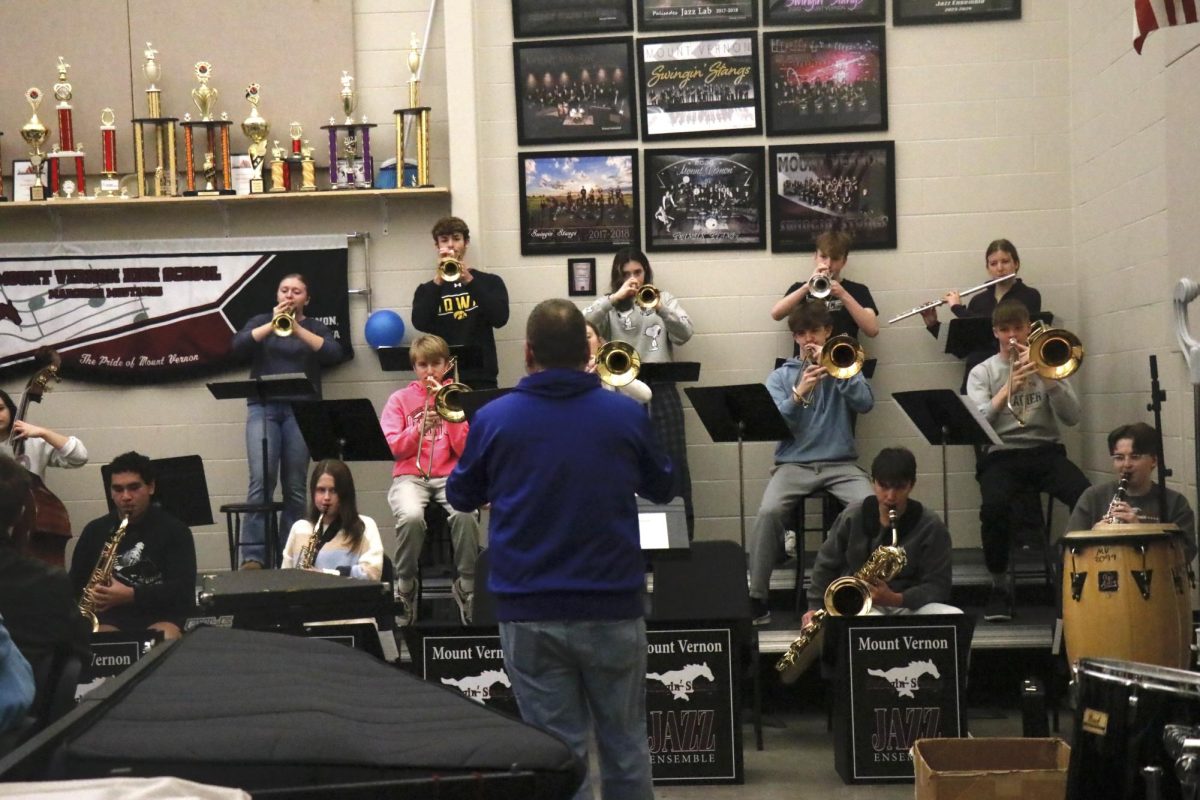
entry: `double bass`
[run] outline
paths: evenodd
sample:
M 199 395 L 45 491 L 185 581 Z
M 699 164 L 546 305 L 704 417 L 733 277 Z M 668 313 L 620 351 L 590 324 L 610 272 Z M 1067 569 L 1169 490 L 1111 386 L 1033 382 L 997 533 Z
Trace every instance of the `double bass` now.
M 22 553 L 63 568 L 66 542 L 72 537 L 69 513 L 61 500 L 46 487 L 40 476 L 29 471 L 30 488 L 24 511 L 12 530 L 12 539 Z M 59 373 L 61 361 L 57 353 L 49 348 L 38 349 L 37 357 L 49 360 L 49 364 L 41 369 L 31 378 L 23 391 L 17 413 L 10 424 L 9 445 L 17 461 L 27 467 L 29 463 L 24 459 L 25 439 L 14 440 L 13 429 L 17 421 L 25 419 L 30 402 L 39 402 L 60 378 Z

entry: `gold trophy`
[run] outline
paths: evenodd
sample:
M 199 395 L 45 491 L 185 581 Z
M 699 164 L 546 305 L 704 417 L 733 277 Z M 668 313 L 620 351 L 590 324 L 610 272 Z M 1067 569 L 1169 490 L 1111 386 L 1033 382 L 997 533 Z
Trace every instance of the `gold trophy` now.
M 208 84 L 212 74 L 212 65 L 206 61 L 198 61 L 194 67 L 194 73 L 200 85 L 190 91 L 192 98 L 200 114 L 200 120 L 192 120 L 186 114 L 182 125 L 184 132 L 184 145 L 187 155 L 185 196 L 235 194 L 231 180 L 230 132 L 232 123 L 224 111 L 217 120 L 213 116 L 213 107 L 219 96 L 219 92 Z M 205 183 L 202 189 L 196 189 L 196 145 L 197 129 L 202 129 L 204 140 L 201 152 L 203 164 L 201 168 Z
M 160 108 L 160 90 L 155 86 L 156 82 L 161 76 L 161 69 L 156 59 L 158 51 L 147 41 L 144 56 L 143 72 L 150 85 L 147 89 L 148 111 L 150 117 L 159 117 L 161 113 Z
M 355 122 L 352 116 L 357 104 L 357 96 L 353 88 L 354 79 L 347 71 L 343 71 L 342 76 L 340 80 L 342 88 L 340 94 L 345 115 L 346 113 L 345 125 L 354 125 Z
M 191 91 L 192 98 L 201 115 L 200 121 L 208 122 L 213 120 L 211 110 L 219 95 L 218 91 L 207 84 L 211 76 L 212 67 L 210 63 L 205 61 L 195 63 L 194 73 L 200 85 Z
M 47 138 L 49 131 L 41 122 L 36 114 L 43 97 L 41 90 L 36 87 L 31 87 L 26 91 L 25 96 L 31 107 L 33 113 L 29 121 L 21 128 L 21 135 L 25 142 L 34 148 L 30 155 L 30 160 L 34 175 L 34 183 L 30 190 L 30 200 L 37 201 L 42 201 L 46 199 L 46 193 L 45 186 L 42 182 L 41 170 L 45 157 L 41 152 L 40 148 Z
M 416 184 L 419 188 L 431 186 L 429 180 L 429 143 L 430 107 L 419 105 L 419 76 L 421 57 L 417 35 L 413 33 L 410 40 L 410 50 L 408 58 L 408 65 L 411 75 L 409 82 L 409 108 L 395 110 L 397 159 L 397 187 L 404 187 L 404 171 L 409 125 L 416 122 L 415 160 L 417 169 Z
M 284 160 L 285 154 L 285 150 L 280 145 L 279 140 L 274 140 L 274 146 L 271 150 L 272 160 L 270 164 L 271 168 L 271 187 L 269 191 L 273 193 L 279 193 L 286 192 L 288 188 L 287 162 Z
M 251 113 L 241 124 L 242 131 L 251 141 L 248 151 L 251 158 L 251 163 L 254 171 L 249 184 L 250 194 L 260 193 L 264 192 L 264 183 L 262 173 L 266 152 L 266 142 L 270 127 L 268 122 L 260 115 L 258 110 L 260 87 L 259 83 L 250 83 L 246 89 L 245 96 L 247 100 L 251 105 Z
M 311 147 L 308 140 L 304 140 L 303 146 L 301 149 L 302 158 L 301 162 L 302 174 L 302 182 L 299 191 L 316 191 L 315 178 L 315 161 L 313 157 L 314 148 Z
M 144 50 L 143 73 L 150 84 L 146 91 L 149 116 L 133 119 L 134 151 L 138 193 L 140 197 L 149 196 L 147 176 L 152 176 L 153 196 L 174 196 L 178 194 L 175 128 L 178 118 L 161 116 L 160 90 L 155 83 L 163 75 L 157 58 L 158 52 L 148 41 Z M 148 143 L 145 126 L 152 126 L 152 139 L 155 168 L 148 172 Z

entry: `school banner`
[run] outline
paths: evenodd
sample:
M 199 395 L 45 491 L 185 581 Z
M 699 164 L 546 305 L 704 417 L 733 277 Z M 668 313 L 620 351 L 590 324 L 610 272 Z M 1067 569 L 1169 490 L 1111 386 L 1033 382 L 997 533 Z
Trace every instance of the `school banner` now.
M 288 273 L 301 273 L 308 279 L 311 299 L 305 314 L 328 324 L 351 357 L 347 271 L 347 239 L 343 236 L 114 242 L 79 242 L 6 246 L 0 254 L 0 373 L 29 363 L 38 347 L 49 346 L 61 355 L 64 373 L 71 377 L 127 383 L 184 379 L 231 367 L 231 338 L 252 316 L 273 311 L 278 283 Z

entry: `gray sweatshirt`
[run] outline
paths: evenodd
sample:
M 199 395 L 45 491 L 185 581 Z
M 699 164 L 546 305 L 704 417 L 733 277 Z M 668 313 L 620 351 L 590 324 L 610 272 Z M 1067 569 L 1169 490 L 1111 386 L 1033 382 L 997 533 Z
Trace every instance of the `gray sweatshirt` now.
M 629 308 L 624 310 L 614 306 L 607 296 L 601 297 L 584 309 L 583 314 L 602 337 L 610 341 L 621 341 L 632 345 L 637 351 L 642 360 L 648 363 L 668 363 L 673 361 L 672 347 L 688 342 L 693 333 L 692 324 L 686 312 L 671 293 L 660 290 L 658 306 L 652 312 L 645 312 L 631 303 Z
M 1080 417 L 1080 403 L 1068 379 L 1047 382 L 1037 375 L 1030 376 L 1022 389 L 1017 391 L 1013 398 L 1013 405 L 1026 419 L 1023 427 L 1007 409 L 993 411 L 992 398 L 1007 384 L 1010 372 L 1009 363 L 998 353 L 971 369 L 967 383 L 967 395 L 993 427 L 1003 444 L 989 446 L 989 451 L 1021 449 L 1060 443 L 1059 422 L 1069 427 L 1076 426 Z
M 1144 522 L 1164 522 L 1177 524 L 1182 532 L 1189 562 L 1195 557 L 1197 550 L 1194 514 L 1185 497 L 1169 488 L 1166 490 L 1167 510 L 1165 517 L 1160 511 L 1157 484 L 1152 483 L 1150 493 L 1138 496 L 1130 494 L 1126 498 L 1129 505 L 1136 510 L 1139 518 Z M 1106 515 L 1117 488 L 1116 480 L 1090 486 L 1079 498 L 1069 519 L 1068 531 L 1089 530 Z

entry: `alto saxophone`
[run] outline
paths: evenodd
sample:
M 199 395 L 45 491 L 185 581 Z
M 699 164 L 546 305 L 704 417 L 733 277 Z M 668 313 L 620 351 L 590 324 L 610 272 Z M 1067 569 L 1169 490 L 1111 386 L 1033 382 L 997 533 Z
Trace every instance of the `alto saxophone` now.
M 891 545 L 879 545 L 853 576 L 840 577 L 829 585 L 824 595 L 824 609 L 817 610 L 775 666 L 785 684 L 794 683 L 809 667 L 820 650 L 819 641 L 822 637 L 824 621 L 827 616 L 855 616 L 867 614 L 872 608 L 871 585 L 875 580 L 890 581 L 907 565 L 907 553 L 898 544 L 895 508 L 888 508 L 888 514 L 892 537 Z
M 118 550 L 129 523 L 129 516 L 125 515 L 102 549 L 97 562 L 81 594 L 78 608 L 81 616 L 91 621 L 93 633 L 98 631 L 100 624 L 95 611 L 95 587 L 111 583 Z
M 297 559 L 297 568 L 302 569 L 311 569 L 314 567 L 317 554 L 320 547 L 322 532 L 314 523 L 312 534 L 302 549 Z

